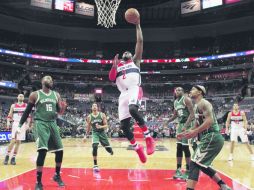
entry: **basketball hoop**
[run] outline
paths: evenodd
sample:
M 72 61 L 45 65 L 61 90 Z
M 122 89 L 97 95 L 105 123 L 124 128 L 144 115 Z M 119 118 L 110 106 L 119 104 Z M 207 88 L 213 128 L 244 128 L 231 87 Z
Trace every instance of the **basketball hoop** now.
M 97 7 L 98 17 L 98 21 L 97 25 L 99 25 L 103 26 L 107 28 L 114 27 L 112 26 L 116 25 L 115 18 L 116 12 L 118 8 L 121 1 L 122 0 L 95 0 L 95 2 Z

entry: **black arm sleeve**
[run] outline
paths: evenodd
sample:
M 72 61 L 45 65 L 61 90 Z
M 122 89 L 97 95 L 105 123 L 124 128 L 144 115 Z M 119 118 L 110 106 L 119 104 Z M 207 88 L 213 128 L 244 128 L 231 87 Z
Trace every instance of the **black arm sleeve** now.
M 56 106 L 57 113 L 59 113 L 61 109 L 59 105 L 59 103 L 57 103 Z
M 29 115 L 31 112 L 34 105 L 34 104 L 29 102 L 27 105 L 27 106 L 23 114 L 19 123 L 19 126 L 22 126 L 26 121 L 29 116 Z

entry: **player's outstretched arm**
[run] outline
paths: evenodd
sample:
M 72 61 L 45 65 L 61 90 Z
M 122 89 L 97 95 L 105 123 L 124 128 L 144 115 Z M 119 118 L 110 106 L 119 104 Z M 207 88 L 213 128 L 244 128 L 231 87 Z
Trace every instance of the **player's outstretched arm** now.
M 141 23 L 137 24 L 136 25 L 136 36 L 137 38 L 135 50 L 135 54 L 133 58 L 134 63 L 139 67 L 140 67 L 141 59 L 142 61 L 143 47 L 143 37 L 142 30 L 140 24 Z
M 109 80 L 111 81 L 115 81 L 116 80 L 117 72 L 117 65 L 119 62 L 119 58 L 118 60 L 119 54 L 118 54 L 114 57 L 112 67 L 109 73 Z

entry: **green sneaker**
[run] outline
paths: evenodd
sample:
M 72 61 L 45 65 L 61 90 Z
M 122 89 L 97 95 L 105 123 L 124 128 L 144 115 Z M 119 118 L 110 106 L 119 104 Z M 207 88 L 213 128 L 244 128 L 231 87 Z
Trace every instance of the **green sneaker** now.
M 186 170 L 184 174 L 182 176 L 183 179 L 186 180 L 188 179 L 189 174 L 189 170 Z
M 175 179 L 183 178 L 183 175 L 180 168 L 179 167 L 176 171 L 174 176 L 172 177 Z

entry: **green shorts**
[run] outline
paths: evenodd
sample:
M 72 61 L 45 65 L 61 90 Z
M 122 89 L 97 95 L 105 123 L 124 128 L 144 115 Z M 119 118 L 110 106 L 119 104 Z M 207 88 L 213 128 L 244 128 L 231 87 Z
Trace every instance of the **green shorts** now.
M 39 120 L 36 120 L 35 123 L 35 128 L 34 130 L 37 147 L 37 150 L 44 149 L 45 149 L 51 152 L 55 152 L 58 151 L 63 150 L 63 147 L 60 135 L 59 127 L 57 125 L 55 121 L 51 121 L 47 122 Z
M 179 143 L 183 145 L 188 146 L 189 145 L 188 140 L 189 139 L 183 138 L 180 140 L 178 138 L 176 143 Z M 177 134 L 184 132 L 184 130 L 183 131 L 184 127 L 184 123 L 179 123 L 177 129 Z M 184 129 L 186 130 L 190 129 L 192 127 L 192 123 L 191 126 L 187 127 L 187 129 Z
M 191 160 L 199 165 L 200 165 L 207 168 L 207 167 L 211 166 L 212 163 L 216 156 L 218 155 L 222 148 L 224 144 L 224 139 L 220 133 L 218 132 L 210 132 L 201 136 L 200 142 L 197 147 L 193 155 Z
M 106 147 L 110 146 L 110 144 L 108 140 L 108 138 L 105 132 L 104 131 L 102 132 L 94 132 L 93 130 L 92 135 L 92 141 L 93 145 L 95 143 L 102 143 L 100 144 L 104 147 Z

